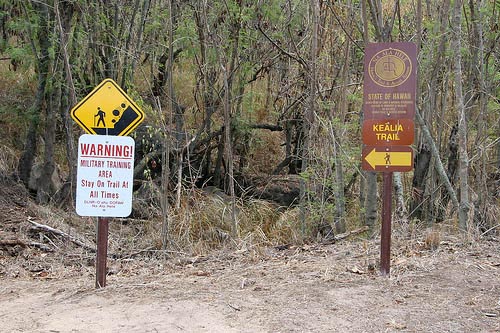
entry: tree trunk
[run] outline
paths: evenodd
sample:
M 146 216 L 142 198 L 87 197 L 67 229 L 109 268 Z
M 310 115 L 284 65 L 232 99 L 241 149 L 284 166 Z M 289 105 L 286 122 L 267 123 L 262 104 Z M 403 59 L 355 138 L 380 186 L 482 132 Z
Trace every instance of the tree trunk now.
M 484 14 L 483 13 L 484 8 L 483 0 L 477 0 L 477 9 L 478 17 L 473 17 L 472 20 L 475 32 L 474 36 L 478 36 L 473 41 L 477 47 L 478 56 L 477 73 L 478 79 L 479 111 L 477 126 L 477 137 L 474 145 L 478 148 L 480 153 L 476 175 L 476 185 L 478 196 L 475 210 L 479 213 L 479 217 L 475 216 L 475 220 L 480 224 L 487 224 L 482 227 L 492 227 L 494 222 L 489 223 L 485 219 L 487 203 L 489 198 L 488 183 L 487 167 L 488 161 L 488 157 L 485 152 L 486 148 L 484 145 L 486 138 L 486 125 L 485 121 L 487 113 L 487 99 L 488 89 L 486 81 L 486 71 L 484 61 L 484 54 L 485 48 L 484 44 L 483 27 Z M 474 1 L 469 1 L 470 6 L 474 7 Z
M 136 37 L 136 44 L 131 53 L 132 62 L 128 70 L 124 65 L 124 73 L 122 79 L 122 87 L 127 87 L 128 80 L 132 81 L 134 77 L 135 70 L 137 62 L 140 58 L 142 52 L 143 33 L 147 23 L 148 15 L 151 3 L 151 0 L 144 0 L 143 3 L 141 18 Z M 129 75 L 125 75 L 126 71 L 130 71 Z
M 77 167 L 75 162 L 77 159 L 77 152 L 73 135 L 73 122 L 69 115 L 69 111 L 71 107 L 77 104 L 76 94 L 73 77 L 73 73 L 71 69 L 69 53 L 67 49 L 68 43 L 67 35 L 70 35 L 72 18 L 74 14 L 74 9 L 73 5 L 67 2 L 62 2 L 62 7 L 60 11 L 59 0 L 55 0 L 55 9 L 54 7 L 60 38 L 60 45 L 62 60 L 64 64 L 64 74 L 67 84 L 61 87 L 61 106 L 60 110 L 64 128 L 66 135 L 66 154 L 69 172 L 68 178 L 66 181 L 69 185 L 69 189 L 66 193 L 62 193 L 61 198 L 69 199 L 68 201 L 72 203 L 75 189 Z M 78 45 L 75 41 L 74 45 Z
M 59 75 L 54 75 L 50 97 L 47 98 L 46 115 L 44 141 L 44 163 L 42 169 L 41 176 L 38 180 L 37 193 L 37 201 L 43 204 L 48 204 L 57 189 L 54 188 L 53 179 L 53 175 L 55 170 L 54 151 L 56 128 L 56 120 L 57 110 L 62 106 L 60 105 L 61 99 L 61 88 Z
M 454 209 L 458 209 L 459 203 L 456 194 L 443 166 L 441 159 L 439 155 L 439 152 L 427 126 L 417 107 L 416 110 L 416 116 L 417 122 L 422 131 L 424 137 L 427 142 L 428 146 L 433 157 L 434 157 L 436 166 L 435 167 L 439 178 L 441 182 L 445 187 L 452 202 Z
M 218 109 L 219 103 L 217 99 L 216 86 L 217 74 L 214 63 L 210 59 L 207 48 L 209 45 L 210 31 L 207 20 L 208 8 L 206 2 L 198 2 L 194 11 L 194 18 L 200 51 L 197 60 L 199 83 L 202 105 L 199 107 L 204 110 L 204 118 L 203 123 L 197 135 L 204 133 L 210 136 L 212 129 L 212 116 Z M 203 159 L 203 163 L 201 173 L 203 178 L 207 179 L 213 175 L 213 182 L 215 186 L 221 187 L 220 181 L 221 177 L 220 173 L 221 165 L 217 163 L 214 171 L 211 170 L 212 166 L 211 149 L 206 149 L 206 154 Z M 222 141 L 219 139 L 219 146 L 222 147 Z M 222 154 L 221 159 L 217 158 L 218 162 L 222 163 Z
M 400 172 L 395 172 L 394 175 L 394 187 L 395 193 L 396 207 L 395 211 L 398 218 L 399 223 L 406 224 L 408 223 L 408 214 L 404 200 L 404 195 L 402 179 L 401 174 Z
M 335 204 L 336 210 L 334 222 L 335 222 L 335 231 L 338 233 L 344 233 L 346 229 L 345 213 L 346 209 L 345 204 L 345 189 L 343 163 L 340 152 L 342 145 L 342 135 L 335 135 L 339 132 L 334 128 L 335 124 L 331 123 L 332 128 L 334 132 L 333 141 L 335 168 Z M 340 108 L 341 112 L 340 117 L 340 123 L 345 124 L 349 106 L 347 98 L 349 78 L 350 78 L 349 72 L 351 55 L 351 45 L 350 36 L 346 36 L 344 59 L 342 71 L 342 86 L 340 98 Z M 353 21 L 352 3 L 348 0 L 349 16 Z M 349 31 L 346 31 L 346 34 L 352 35 L 353 31 L 352 25 L 351 23 Z
M 301 153 L 302 160 L 301 171 L 304 174 L 309 166 L 311 141 L 313 132 L 314 115 L 316 107 L 316 68 L 318 40 L 319 5 L 318 0 L 311 0 L 310 3 L 312 23 L 312 27 L 311 44 L 309 65 L 309 77 L 308 75 L 309 91 L 308 102 L 304 111 L 303 131 L 304 135 Z M 305 232 L 307 219 L 307 195 L 308 185 L 306 180 L 302 177 L 300 179 L 300 216 L 303 232 Z
M 231 135 L 231 99 L 230 86 L 228 76 L 229 70 L 225 66 L 223 72 L 225 94 L 224 95 L 224 152 L 227 168 L 227 182 L 231 199 L 231 207 L 232 229 L 233 235 L 238 236 L 238 223 L 236 214 L 236 210 L 234 178 L 234 165 Z
M 466 112 L 464 104 L 462 86 L 462 78 L 461 41 L 461 20 L 462 0 L 455 0 L 453 12 L 452 28 L 453 36 L 452 42 L 454 54 L 455 95 L 455 103 L 458 113 L 458 125 L 459 147 L 459 168 L 460 190 L 459 223 L 459 228 L 466 231 L 469 224 L 469 218 L 468 214 L 470 209 L 468 177 L 468 167 L 467 136 L 467 123 Z
M 377 185 L 377 173 L 373 172 L 365 172 L 366 184 L 365 189 L 366 187 L 365 206 L 365 225 L 370 228 L 370 234 L 373 234 L 376 221 L 377 221 L 377 204 L 378 200 Z
M 418 219 L 422 221 L 423 214 L 423 210 L 425 188 L 425 184 L 427 181 L 427 175 L 429 170 L 429 166 L 431 161 L 431 151 L 426 143 L 421 143 L 420 148 L 415 157 L 414 164 L 414 171 L 412 183 L 412 193 L 410 205 L 410 216 Z
M 365 172 L 366 184 L 365 213 L 365 225 L 370 226 L 370 231 L 373 235 L 373 228 L 377 219 L 377 175 L 373 172 Z M 374 26 L 376 35 L 376 40 L 380 42 L 385 42 L 389 40 L 390 30 L 383 27 L 383 17 L 381 0 L 368 0 L 369 8 L 371 13 L 372 25 Z M 387 29 L 387 33 L 383 31 Z M 367 39 L 365 43 L 369 42 Z
M 122 70 L 121 71 L 122 77 L 120 85 L 124 91 L 127 91 L 127 86 L 129 82 L 129 77 L 132 77 L 133 73 L 128 73 L 130 69 L 128 64 L 129 58 L 133 58 L 135 54 L 135 50 L 131 48 L 132 37 L 134 34 L 134 28 L 137 14 L 139 11 L 140 0 L 135 0 L 134 5 L 131 11 L 130 23 L 126 30 L 128 34 L 127 38 L 125 42 L 124 51 L 127 55 L 132 55 L 124 57 Z M 136 38 L 140 39 L 140 35 Z
M 51 45 L 49 33 L 50 29 L 48 21 L 49 17 L 48 7 L 44 4 L 40 3 L 33 3 L 39 14 L 40 22 L 37 38 L 40 46 L 40 53 L 37 64 L 38 84 L 37 91 L 34 104 L 30 110 L 31 121 L 27 135 L 24 148 L 18 163 L 18 171 L 20 180 L 27 186 L 29 181 L 31 172 L 37 152 L 37 134 L 45 99 L 46 83 L 50 64 L 49 49 Z M 36 52 L 35 48 L 33 51 Z
M 173 77 L 172 73 L 173 63 L 173 47 L 174 19 L 174 6 L 173 4 L 174 0 L 169 0 L 169 54 L 167 66 L 169 75 L 168 74 L 169 102 L 169 109 L 166 116 L 164 116 L 163 122 L 165 135 L 163 144 L 164 148 L 162 159 L 162 195 L 161 199 L 162 217 L 162 249 L 166 250 L 169 240 L 169 234 L 168 234 L 171 223 L 169 194 L 170 172 L 170 147 L 171 135 L 169 128 L 171 127 L 172 119 L 172 114 L 175 108 L 175 104 L 173 96 L 174 91 L 173 88 Z

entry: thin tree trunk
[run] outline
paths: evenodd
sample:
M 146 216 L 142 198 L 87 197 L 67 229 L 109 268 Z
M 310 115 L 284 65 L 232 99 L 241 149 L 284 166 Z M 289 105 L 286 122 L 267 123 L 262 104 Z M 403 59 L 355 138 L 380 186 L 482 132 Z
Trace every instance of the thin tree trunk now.
M 133 73 L 128 73 L 130 69 L 128 63 L 129 58 L 134 56 L 135 52 L 131 48 L 130 46 L 134 32 L 134 27 L 136 19 L 136 16 L 139 11 L 140 0 L 135 0 L 134 6 L 132 10 L 132 15 L 130 19 L 130 23 L 127 30 L 128 36 L 126 40 L 124 50 L 126 55 L 123 60 L 122 79 L 120 85 L 126 92 L 129 78 L 129 76 L 131 77 Z M 140 39 L 140 36 L 136 37 Z
M 161 189 L 162 191 L 161 198 L 162 220 L 161 240 L 162 244 L 162 250 L 166 250 L 168 245 L 169 239 L 169 235 L 168 233 L 171 222 L 170 211 L 170 204 L 168 196 L 169 192 L 168 187 L 169 187 L 170 177 L 169 157 L 170 151 L 169 140 L 167 139 L 168 135 L 167 134 L 164 143 L 164 151 L 162 155 L 162 185 Z
M 311 0 L 310 4 L 312 20 L 312 30 L 310 56 L 309 67 L 309 95 L 308 102 L 304 113 L 303 130 L 304 135 L 301 156 L 302 157 L 301 172 L 304 173 L 309 166 L 311 140 L 313 132 L 314 115 L 316 107 L 316 66 L 318 42 L 319 5 L 318 0 Z M 300 217 L 303 231 L 305 234 L 307 215 L 307 204 L 306 200 L 307 194 L 307 189 L 308 185 L 302 177 L 300 183 Z
M 467 121 L 463 97 L 462 82 L 461 39 L 461 20 L 462 0 L 455 0 L 453 12 L 452 29 L 453 34 L 452 47 L 454 54 L 455 95 L 456 106 L 458 113 L 459 157 L 460 200 L 459 211 L 459 226 L 462 230 L 466 230 L 469 224 L 468 213 L 470 209 L 468 181 L 468 167 L 467 136 Z
M 374 229 L 377 218 L 377 204 L 378 200 L 377 177 L 377 173 L 373 172 L 365 172 L 366 183 L 366 187 L 365 206 L 364 205 L 365 211 L 365 225 L 370 228 L 370 233 L 373 234 Z
M 174 18 L 173 7 L 173 0 L 169 0 L 169 58 L 167 66 L 169 75 L 168 74 L 169 102 L 169 110 L 167 115 L 164 119 L 164 124 L 163 122 L 165 136 L 163 146 L 164 146 L 164 150 L 162 158 L 162 196 L 161 200 L 162 206 L 162 248 L 163 250 L 167 249 L 169 237 L 168 232 L 171 224 L 170 211 L 170 204 L 168 196 L 170 179 L 170 144 L 171 138 L 169 129 L 172 119 L 172 114 L 175 108 L 173 96 L 173 77 L 172 73 L 173 63 L 173 22 Z
M 335 193 L 336 191 L 335 200 L 335 217 L 334 222 L 335 226 L 335 230 L 337 234 L 346 232 L 345 209 L 345 197 L 344 188 L 345 190 L 344 179 L 343 166 L 340 149 L 339 137 L 335 135 L 333 144 L 334 150 L 333 155 L 335 162 L 336 186 Z M 334 126 L 333 124 L 330 126 Z
M 396 202 L 396 207 L 395 211 L 400 223 L 406 224 L 408 221 L 408 212 L 405 203 L 403 193 L 403 186 L 401 174 L 402 173 L 396 172 L 393 179 L 394 183 L 395 194 Z M 422 31 L 421 27 L 422 17 L 422 0 L 417 0 L 416 21 L 416 48 L 417 52 L 420 50 L 422 38 Z M 415 102 L 419 101 L 420 97 L 419 89 L 417 89 L 416 97 L 415 98 Z M 417 88 L 419 86 L 418 79 L 419 73 L 417 73 L 416 84 Z
M 373 235 L 373 228 L 377 219 L 377 176 L 375 172 L 365 172 L 366 185 L 365 212 L 365 225 L 370 226 L 370 231 Z M 372 20 L 372 25 L 374 26 L 376 34 L 376 40 L 382 42 L 387 41 L 391 31 L 384 33 L 383 23 L 382 6 L 381 0 L 367 0 L 368 2 Z
M 224 88 L 225 90 L 224 99 L 224 150 L 226 159 L 227 169 L 227 177 L 229 192 L 231 199 L 231 213 L 233 233 L 234 237 L 238 235 L 238 223 L 236 213 L 235 186 L 234 188 L 234 166 L 232 146 L 231 135 L 231 111 L 230 88 L 228 76 L 228 70 L 225 66 L 223 70 Z
M 202 107 L 205 112 L 203 124 L 199 132 L 211 135 L 212 127 L 212 115 L 218 110 L 218 103 L 216 103 L 216 88 L 215 84 L 217 76 L 213 64 L 209 59 L 207 52 L 207 37 L 206 33 L 210 31 L 207 25 L 207 18 L 208 10 L 206 2 L 198 2 L 194 12 L 194 17 L 200 50 L 198 59 L 197 57 L 198 69 L 202 103 Z M 212 161 L 210 149 L 207 149 L 202 168 L 202 173 L 203 177 L 208 177 L 211 173 Z M 217 164 L 213 173 L 213 184 L 220 187 L 220 165 Z
M 484 15 L 483 14 L 483 0 L 477 0 L 477 7 L 478 17 L 473 19 L 473 23 L 476 31 L 478 59 L 477 72 L 479 84 L 479 112 L 477 126 L 477 137 L 475 146 L 479 148 L 480 157 L 479 158 L 479 166 L 476 173 L 476 183 L 478 195 L 477 206 L 477 210 L 483 218 L 485 215 L 485 207 L 488 200 L 487 173 L 487 168 L 488 158 L 484 148 L 484 144 L 486 128 L 485 119 L 487 108 L 487 88 L 485 76 L 486 76 L 484 60 L 484 47 L 483 24 Z M 473 6 L 473 1 L 470 1 L 470 6 Z
M 235 20 L 232 25 L 230 30 L 232 45 L 229 61 L 222 61 L 225 57 L 218 51 L 218 57 L 222 71 L 224 84 L 224 142 L 224 154 L 226 165 L 226 174 L 227 186 L 231 199 L 231 211 L 233 235 L 237 236 L 239 232 L 236 211 L 235 183 L 234 174 L 234 160 L 232 144 L 231 123 L 233 103 L 232 102 L 232 88 L 235 77 L 237 60 L 239 55 L 240 32 L 241 22 L 241 12 L 242 8 L 240 7 L 236 17 L 231 18 Z
M 404 224 L 408 223 L 408 214 L 405 203 L 404 199 L 404 195 L 402 179 L 400 172 L 395 172 L 393 180 L 394 184 L 396 206 L 395 213 L 398 218 L 399 222 Z
M 48 15 L 49 17 L 48 8 L 45 4 L 38 4 L 34 4 L 39 13 L 40 21 L 38 35 L 37 37 L 40 45 L 40 53 L 37 64 L 38 82 L 37 92 L 35 98 L 35 102 L 33 106 L 30 110 L 31 116 L 31 121 L 25 143 L 24 149 L 19 160 L 18 167 L 19 179 L 27 186 L 29 181 L 31 172 L 37 152 L 37 133 L 44 104 L 47 79 L 50 63 L 49 51 L 50 45 Z M 36 55 L 36 49 L 33 50 Z
M 151 3 L 151 0 L 145 0 L 143 4 L 142 14 L 141 17 L 141 21 L 137 35 L 136 45 L 133 51 L 132 56 L 132 62 L 130 70 L 130 80 L 133 79 L 137 62 L 140 58 L 142 51 L 141 49 L 143 40 L 143 35 L 147 22 L 148 15 Z
M 77 166 L 74 162 L 77 158 L 77 152 L 73 135 L 73 123 L 69 116 L 69 108 L 77 104 L 77 102 L 73 76 L 70 63 L 70 57 L 67 49 L 68 41 L 67 36 L 71 27 L 71 19 L 73 18 L 74 10 L 73 6 L 67 2 L 63 2 L 62 12 L 64 16 L 61 19 L 61 12 L 59 9 L 60 0 L 55 0 L 55 12 L 60 38 L 60 47 L 63 60 L 65 76 L 67 84 L 62 87 L 61 116 L 66 135 L 66 154 L 68 161 L 69 173 L 67 181 L 70 185 L 69 194 L 70 199 L 69 202 L 73 202 L 74 189 L 76 181 L 76 172 Z
M 174 48 L 174 34 L 177 27 L 177 8 L 175 7 L 174 0 L 172 0 L 169 6 L 170 10 L 169 25 L 169 34 L 168 57 L 167 65 L 168 79 L 168 94 L 170 110 L 173 115 L 176 128 L 175 133 L 175 149 L 177 161 L 177 179 L 175 208 L 179 209 L 181 205 L 182 184 L 183 172 L 183 164 L 184 142 L 185 135 L 184 134 L 184 109 L 179 105 L 174 88 L 173 79 L 174 75 L 173 70 L 173 64 L 175 55 Z M 144 10 L 148 10 L 145 7 Z
M 37 201 L 43 204 L 49 203 L 56 190 L 53 186 L 53 182 L 52 184 L 54 169 L 55 171 L 54 151 L 56 127 L 56 110 L 60 109 L 61 95 L 61 89 L 59 81 L 60 79 L 58 74 L 53 76 L 54 81 L 51 96 L 47 101 L 44 140 L 44 162 L 40 178 L 37 180 L 38 184 L 37 189 Z
M 458 209 L 459 203 L 455 192 L 445 170 L 440 157 L 439 152 L 428 128 L 417 107 L 416 109 L 416 116 L 417 122 L 422 131 L 424 137 L 427 143 L 430 148 L 431 153 L 435 160 L 436 166 L 436 170 L 441 182 L 445 187 L 451 199 L 453 205 L 455 209 Z
M 367 203 L 366 200 L 366 190 L 368 186 L 367 184 L 369 176 L 367 171 L 361 171 L 360 183 L 359 192 L 359 206 L 364 209 L 360 209 L 360 220 L 364 222 L 364 224 L 372 229 L 374 227 L 367 223 L 373 222 L 367 218 L 366 210 L 365 208 Z M 365 45 L 369 42 L 368 27 L 368 15 L 367 11 L 366 4 L 368 0 L 361 0 L 361 15 L 363 26 L 363 40 Z M 364 119 L 364 114 L 362 109 L 359 113 L 360 115 L 359 125 L 362 126 Z M 373 233 L 373 230 L 370 230 L 370 233 Z

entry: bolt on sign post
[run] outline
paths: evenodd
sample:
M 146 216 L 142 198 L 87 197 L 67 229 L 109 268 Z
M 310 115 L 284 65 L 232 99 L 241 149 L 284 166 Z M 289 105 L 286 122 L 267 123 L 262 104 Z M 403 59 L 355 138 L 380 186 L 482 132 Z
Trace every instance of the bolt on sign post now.
M 383 172 L 383 193 L 381 243 L 381 259 L 380 270 L 382 275 L 386 276 L 390 275 L 390 255 L 392 204 L 392 186 L 393 172 L 407 172 L 413 170 L 413 150 L 410 145 L 414 142 L 414 127 L 416 84 L 416 71 L 417 65 L 415 44 L 407 42 L 396 42 L 392 43 L 371 43 L 366 46 L 364 64 L 364 94 L 363 101 L 364 117 L 362 129 L 362 137 L 364 146 L 362 150 L 362 169 L 368 171 Z
M 107 79 L 102 82 L 88 95 L 71 110 L 71 117 L 88 133 L 79 137 L 78 148 L 76 202 L 76 213 L 81 216 L 98 216 L 97 227 L 96 284 L 96 288 L 106 287 L 106 269 L 108 238 L 108 217 L 126 217 L 130 215 L 132 208 L 132 196 L 135 142 L 131 137 L 125 136 L 137 127 L 144 119 L 144 113 L 112 79 Z

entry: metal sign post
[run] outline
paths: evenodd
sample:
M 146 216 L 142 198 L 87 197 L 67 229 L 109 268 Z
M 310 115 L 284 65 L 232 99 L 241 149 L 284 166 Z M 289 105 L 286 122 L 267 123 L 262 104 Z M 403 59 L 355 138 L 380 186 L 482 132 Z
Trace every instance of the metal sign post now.
M 380 265 L 380 271 L 383 276 L 390 276 L 390 258 L 391 240 L 392 208 L 392 190 L 393 172 L 383 172 L 383 196 L 382 215 L 381 238 Z
M 85 134 L 79 138 L 78 153 L 78 165 L 76 199 L 76 212 L 81 216 L 97 216 L 97 242 L 96 265 L 96 288 L 101 288 L 106 286 L 108 231 L 109 217 L 125 217 L 130 215 L 132 208 L 132 195 L 134 160 L 135 141 L 130 137 L 93 135 Z
M 108 235 L 109 222 L 108 217 L 98 217 L 97 226 L 97 242 L 96 265 L 96 281 L 95 288 L 102 288 L 106 286 L 107 262 Z
M 416 44 L 405 42 L 396 42 L 394 43 L 372 43 L 367 45 L 365 52 L 365 75 L 363 104 L 364 116 L 362 133 L 364 146 L 362 150 L 362 169 L 368 171 L 383 172 L 383 196 L 381 238 L 380 271 L 382 276 L 390 276 L 390 261 L 392 202 L 392 190 L 393 172 L 405 172 L 413 170 L 413 151 L 410 146 L 414 139 L 414 125 L 416 86 Z

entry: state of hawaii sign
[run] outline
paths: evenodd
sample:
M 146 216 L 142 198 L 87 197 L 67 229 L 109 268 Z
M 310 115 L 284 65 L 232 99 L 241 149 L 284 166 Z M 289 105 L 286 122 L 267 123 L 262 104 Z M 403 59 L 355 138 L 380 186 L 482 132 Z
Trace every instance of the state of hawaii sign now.
M 364 146 L 362 150 L 362 170 L 383 172 L 383 187 L 380 270 L 382 275 L 388 276 L 390 272 L 390 250 L 392 203 L 392 184 L 393 172 L 411 171 L 413 167 L 413 151 L 410 146 L 414 139 L 414 125 L 416 86 L 416 44 L 405 42 L 398 42 L 394 43 L 376 43 L 368 44 L 365 49 L 364 94 L 363 103 L 364 113 L 362 135 Z
M 416 87 L 416 47 L 414 43 L 404 42 L 396 42 L 394 43 L 372 43 L 367 45 L 365 52 L 365 73 L 363 107 L 364 111 L 364 116 L 362 132 L 362 138 L 365 145 L 362 152 L 362 169 L 369 171 L 381 171 L 385 172 L 402 171 L 412 171 L 413 150 L 408 146 L 413 143 Z

